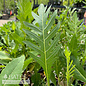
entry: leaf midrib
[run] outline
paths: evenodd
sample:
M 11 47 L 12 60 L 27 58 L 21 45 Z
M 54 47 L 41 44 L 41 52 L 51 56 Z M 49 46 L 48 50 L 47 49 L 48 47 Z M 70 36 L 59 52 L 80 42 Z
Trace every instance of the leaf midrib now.
M 45 72 L 47 75 L 46 74 L 48 80 L 48 76 L 47 67 L 46 55 L 46 51 L 45 40 L 45 35 L 44 31 L 43 18 L 43 12 L 42 14 L 42 27 L 43 33 L 43 37 L 44 49 L 44 57 L 45 61 L 44 65 L 45 63 L 45 68 L 46 72 Z

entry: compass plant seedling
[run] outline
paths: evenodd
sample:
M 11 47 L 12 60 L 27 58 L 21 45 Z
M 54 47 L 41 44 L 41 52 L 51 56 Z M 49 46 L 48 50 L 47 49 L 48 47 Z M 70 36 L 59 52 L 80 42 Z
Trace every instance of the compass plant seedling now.
M 58 29 L 60 28 L 60 23 L 58 23 L 52 30 L 51 28 L 54 22 L 55 18 L 57 14 L 57 11 L 55 10 L 48 22 L 47 21 L 48 19 L 47 20 L 48 16 L 48 15 L 50 11 L 51 6 L 50 8 L 49 6 L 48 10 L 46 6 L 45 8 L 43 4 L 42 3 L 39 7 L 38 12 L 39 15 L 38 15 L 33 12 L 32 13 L 33 16 L 35 20 L 38 24 L 36 24 L 40 26 L 39 27 L 33 24 L 26 22 L 23 23 L 28 27 L 30 27 L 31 30 L 28 30 L 24 29 L 24 31 L 27 35 L 27 39 L 29 37 L 31 37 L 33 40 L 34 38 L 35 44 L 29 40 L 25 39 L 27 40 L 23 42 L 33 50 L 28 53 L 30 54 L 29 55 L 35 59 L 33 60 L 35 60 L 41 65 L 45 72 L 45 74 L 47 78 L 47 85 L 50 86 L 50 76 L 52 68 L 51 68 L 54 62 L 56 61 L 57 57 L 58 56 L 56 56 L 61 46 L 62 45 L 58 44 L 59 39 L 60 35 L 60 33 L 58 33 Z M 36 51 L 37 53 L 37 55 L 35 55 L 32 51 Z M 40 57 L 36 57 L 39 55 L 40 55 Z M 46 21 L 47 23 L 46 25 Z M 55 39 L 52 39 L 53 38 Z
M 67 61 L 67 70 L 66 74 L 67 82 L 67 86 L 69 86 L 69 81 L 72 76 L 73 76 L 73 72 L 76 71 L 74 69 L 75 65 L 73 65 L 73 61 L 74 60 L 70 61 L 70 56 L 71 52 L 68 51 L 67 47 L 65 47 L 65 53 L 64 51 Z

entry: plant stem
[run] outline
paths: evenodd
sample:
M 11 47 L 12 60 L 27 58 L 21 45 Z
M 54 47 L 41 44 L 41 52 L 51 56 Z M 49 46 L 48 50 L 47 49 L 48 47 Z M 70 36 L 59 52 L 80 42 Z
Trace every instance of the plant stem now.
M 47 79 L 47 85 L 50 86 L 49 76 L 48 78 L 49 75 L 48 74 L 47 62 L 46 59 L 47 59 L 46 54 L 46 49 L 45 40 L 45 36 L 44 35 L 45 35 L 44 31 L 44 27 L 42 27 L 43 30 L 43 37 L 44 49 L 44 53 L 45 65 L 45 71 Z M 43 21 L 42 22 L 42 26 L 43 26 Z M 43 20 L 43 16 L 42 19 Z
M 68 65 L 69 61 L 68 63 L 68 57 L 67 59 L 67 86 L 69 86 L 69 76 L 68 69 L 69 71 Z
M 58 75 L 58 85 L 60 85 L 60 79 Z

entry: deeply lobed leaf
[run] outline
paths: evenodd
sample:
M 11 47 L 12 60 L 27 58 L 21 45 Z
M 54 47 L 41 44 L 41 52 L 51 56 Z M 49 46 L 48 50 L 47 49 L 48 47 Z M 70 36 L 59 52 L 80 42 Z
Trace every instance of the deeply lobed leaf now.
M 38 15 L 33 12 L 32 13 L 32 14 L 35 19 L 35 20 L 39 25 L 39 27 L 38 27 L 35 25 L 25 22 L 24 23 L 28 28 L 29 26 L 31 30 L 30 31 L 25 29 L 24 30 L 24 31 L 27 35 L 28 36 L 34 39 L 37 44 L 35 45 L 34 43 L 27 41 L 29 40 L 23 42 L 28 46 L 34 51 L 39 52 L 37 53 L 41 56 L 39 57 L 38 58 L 35 54 L 34 56 L 34 53 L 29 52 L 30 56 L 34 58 L 43 68 L 45 72 L 47 78 L 48 86 L 49 86 L 50 75 L 51 71 L 51 67 L 57 58 L 57 56 L 56 56 L 61 46 L 61 45 L 58 44 L 59 36 L 60 38 L 60 33 L 58 33 L 58 29 L 60 28 L 60 23 L 58 23 L 52 30 L 51 27 L 53 25 L 55 18 L 57 14 L 57 13 L 56 9 L 55 11 L 52 15 L 50 19 L 46 25 L 48 15 L 50 10 L 50 6 L 47 10 L 42 3 L 39 7 L 38 12 L 39 15 Z M 34 31 L 34 32 L 32 31 L 33 29 Z M 47 32 L 50 31 L 50 33 Z M 52 39 L 53 38 L 55 39 Z

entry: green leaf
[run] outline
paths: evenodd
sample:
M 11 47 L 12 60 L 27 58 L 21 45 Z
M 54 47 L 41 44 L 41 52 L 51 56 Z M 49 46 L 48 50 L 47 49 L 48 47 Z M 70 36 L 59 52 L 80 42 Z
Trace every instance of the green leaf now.
M 43 43 L 43 41 L 36 34 L 32 32 L 27 30 L 24 30 L 25 33 L 29 36 L 35 39 L 34 40 L 38 41 L 39 43 Z M 39 41 L 38 40 L 39 40 Z
M 75 34 L 74 34 L 71 40 L 69 47 L 71 51 L 73 51 L 77 49 L 77 39 Z
M 52 24 L 53 25 L 55 18 L 57 14 L 57 13 L 56 9 L 55 11 L 52 15 L 50 19 L 46 25 L 48 15 L 50 10 L 50 6 L 46 11 L 46 6 L 45 8 L 43 4 L 42 3 L 39 7 L 38 12 L 39 15 L 38 15 L 33 12 L 32 13 L 32 14 L 35 19 L 35 20 L 39 25 L 39 27 L 38 27 L 35 25 L 30 24 L 25 22 L 23 23 L 27 26 L 30 27 L 31 30 L 24 30 L 26 34 L 35 40 L 36 44 L 35 44 L 31 42 L 29 42 L 29 40 L 24 41 L 25 44 L 30 47 L 33 51 L 38 51 L 36 52 L 40 55 L 39 57 L 33 53 L 29 52 L 29 55 L 33 58 L 41 65 L 45 72 L 45 74 L 47 78 L 48 86 L 50 86 L 49 81 L 50 83 L 50 80 L 51 68 L 54 62 L 55 62 L 57 58 L 56 54 L 57 55 L 59 50 L 61 46 L 62 45 L 58 44 L 59 39 L 60 35 L 60 33 L 58 33 L 58 29 L 60 28 L 60 23 L 57 24 L 55 28 L 51 29 Z M 35 30 L 36 31 L 39 30 L 37 31 L 41 33 L 39 34 L 35 34 Z M 31 31 L 34 30 L 34 32 Z M 47 32 L 50 31 L 50 33 Z
M 31 4 L 33 4 L 29 1 L 31 0 L 20 0 L 20 2 L 19 0 L 17 4 L 18 8 L 18 16 L 17 16 L 20 21 L 22 25 L 22 29 L 24 26 L 23 21 L 26 21 L 31 22 L 33 18 L 31 12 L 32 12 L 32 8 Z
M 25 69 L 33 60 L 33 58 L 29 58 L 25 60 L 24 63 L 23 69 Z
M 28 41 L 24 41 L 24 43 L 28 46 L 30 46 L 30 48 L 40 53 L 43 53 L 43 51 L 37 46 Z
M 55 11 L 52 15 L 48 23 L 44 29 L 45 29 L 45 32 L 47 32 L 51 27 L 52 26 L 56 16 L 57 10 L 55 10 Z
M 7 81 L 4 82 L 2 85 L 2 80 L 19 80 L 20 83 L 21 77 L 20 77 L 22 72 L 22 68 L 23 68 L 24 60 L 25 59 L 25 56 L 22 56 L 13 60 L 13 61 L 9 62 L 9 64 L 8 63 L 4 70 L 1 72 L 1 74 L 0 74 L 0 86 L 14 86 L 14 85 L 11 84 L 6 84 Z M 16 86 L 16 85 L 15 86 Z
M 86 73 L 82 66 L 80 64 L 79 60 L 77 59 L 73 56 L 71 56 L 71 59 L 73 59 L 73 64 L 75 64 L 75 66 L 74 71 L 75 69 L 74 74 L 74 78 L 84 82 L 86 82 Z
M 3 60 L 12 60 L 12 59 L 8 57 L 4 51 L 0 51 L 0 59 Z
M 38 71 L 40 67 L 40 66 L 37 62 L 34 69 L 34 72 L 36 73 L 33 74 L 31 78 L 32 82 L 33 84 L 34 82 L 34 86 L 39 86 L 39 85 L 41 81 L 41 77 L 39 73 L 38 72 Z
M 56 86 L 56 81 L 55 76 L 53 72 L 51 72 L 51 78 L 50 76 L 51 80 L 55 86 Z
M 11 39 L 13 39 L 18 43 L 23 45 L 22 41 L 23 41 L 24 38 L 19 36 L 19 35 L 15 33 L 11 33 L 13 34 L 10 34 Z
M 9 63 L 9 61 L 10 61 L 12 60 L 2 59 L 4 60 L 0 60 L 1 65 L 2 64 L 6 64 L 5 65 Z
M 14 22 L 13 21 L 12 28 L 15 32 L 16 27 Z
M 41 32 L 41 30 L 36 26 L 27 22 L 24 22 L 24 23 L 26 26 L 31 28 L 31 29 L 36 31 L 37 32 Z
M 66 59 L 70 58 L 70 56 L 71 52 L 69 51 L 68 50 L 66 46 L 65 49 L 65 53 L 64 51 L 66 58 Z

